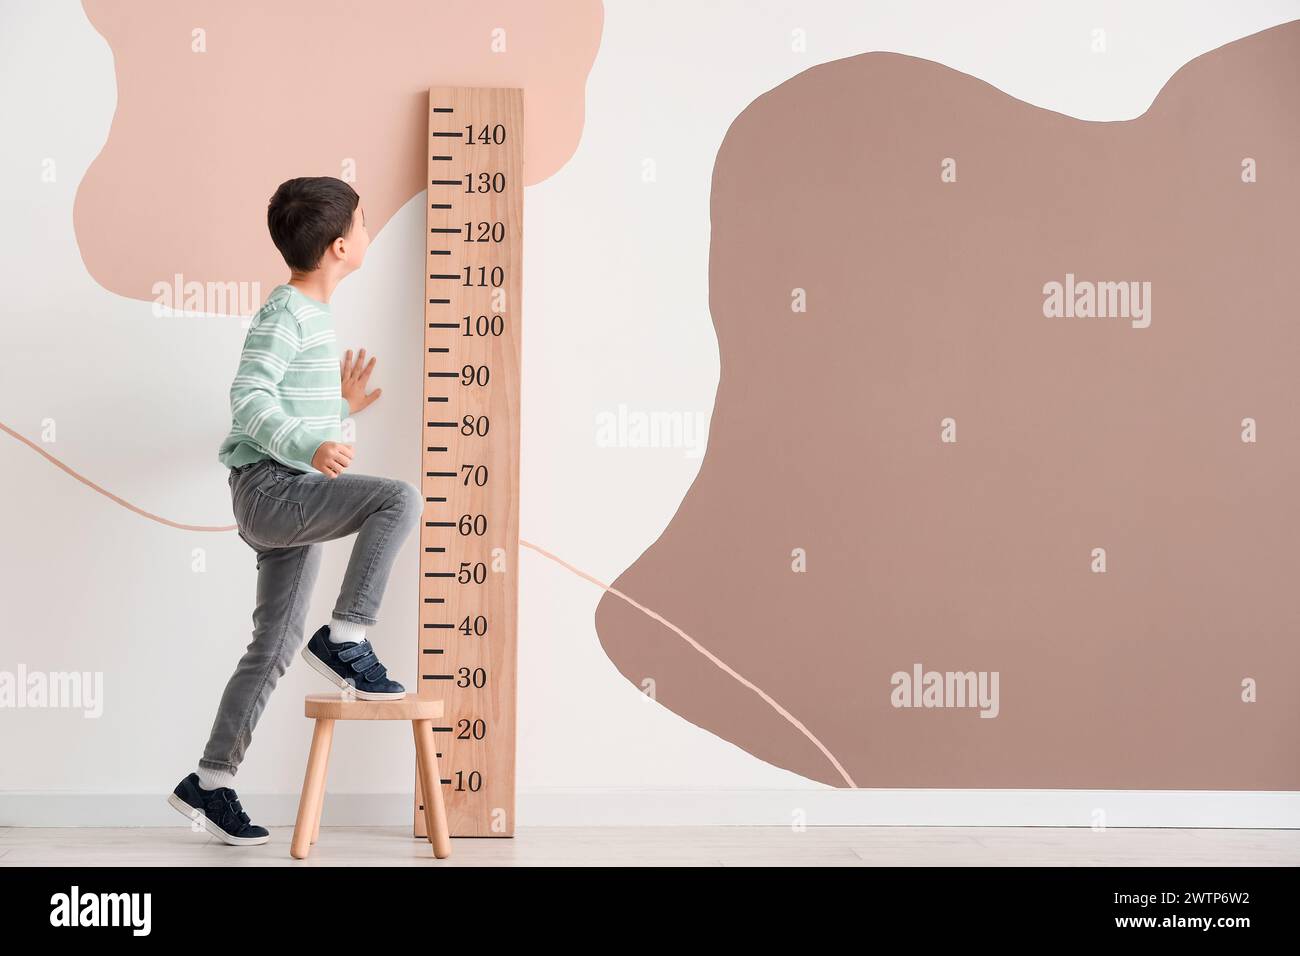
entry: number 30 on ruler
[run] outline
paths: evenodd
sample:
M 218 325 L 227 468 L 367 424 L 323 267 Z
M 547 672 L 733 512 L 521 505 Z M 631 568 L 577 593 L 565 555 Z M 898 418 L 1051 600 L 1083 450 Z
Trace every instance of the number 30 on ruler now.
M 522 89 L 439 87 L 429 91 L 428 178 L 421 437 L 423 520 L 420 530 L 419 697 L 444 700 L 445 716 L 433 724 L 450 830 L 453 836 L 512 836 L 515 816 L 516 645 L 518 550 L 523 121 Z M 424 836 L 423 798 L 416 775 L 415 833 Z

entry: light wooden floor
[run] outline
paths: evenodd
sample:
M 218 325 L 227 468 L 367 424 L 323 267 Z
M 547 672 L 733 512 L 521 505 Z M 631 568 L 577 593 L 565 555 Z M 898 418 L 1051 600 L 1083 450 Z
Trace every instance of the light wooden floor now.
M 1300 865 L 1300 830 L 1253 830 L 1119 829 L 1097 832 L 1082 828 L 824 827 L 798 832 L 776 827 L 672 827 L 522 828 L 514 839 L 456 839 L 451 860 L 433 861 L 428 843 L 415 840 L 404 827 L 325 828 L 308 861 L 293 861 L 288 854 L 292 828 L 273 828 L 270 843 L 252 848 L 232 848 L 182 825 L 171 828 L 0 828 L 0 867 L 42 865 L 285 866 L 385 865 L 406 866 L 617 866 L 621 865 L 756 866 L 1062 865 L 1251 866 Z

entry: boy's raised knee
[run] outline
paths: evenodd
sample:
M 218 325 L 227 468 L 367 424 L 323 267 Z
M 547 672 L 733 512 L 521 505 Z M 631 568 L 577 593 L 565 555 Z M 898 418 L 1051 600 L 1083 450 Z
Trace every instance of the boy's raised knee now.
M 416 486 L 409 482 L 397 480 L 399 499 L 401 503 L 403 513 L 411 526 L 417 525 L 423 514 L 424 498 L 423 494 Z

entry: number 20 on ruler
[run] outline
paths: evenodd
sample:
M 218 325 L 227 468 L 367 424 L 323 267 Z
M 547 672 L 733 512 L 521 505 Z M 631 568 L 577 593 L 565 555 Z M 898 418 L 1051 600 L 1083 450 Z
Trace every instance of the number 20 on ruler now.
M 523 91 L 518 89 L 440 87 L 429 90 L 427 249 L 421 442 L 423 517 L 420 533 L 419 696 L 445 701 L 444 718 L 433 723 L 450 831 L 453 836 L 512 836 L 515 812 L 516 655 L 522 248 Z M 416 777 L 415 833 L 424 836 L 423 799 Z

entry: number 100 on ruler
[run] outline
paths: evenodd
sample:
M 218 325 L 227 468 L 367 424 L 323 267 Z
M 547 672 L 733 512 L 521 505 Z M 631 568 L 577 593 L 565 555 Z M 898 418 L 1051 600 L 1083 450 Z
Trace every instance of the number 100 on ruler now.
M 426 288 L 421 436 L 423 518 L 420 530 L 419 697 L 444 700 L 444 717 L 433 724 L 451 836 L 510 836 L 514 833 L 520 409 L 523 91 L 518 89 L 439 87 L 429 91 Z M 424 836 L 423 799 L 416 775 L 415 835 Z

